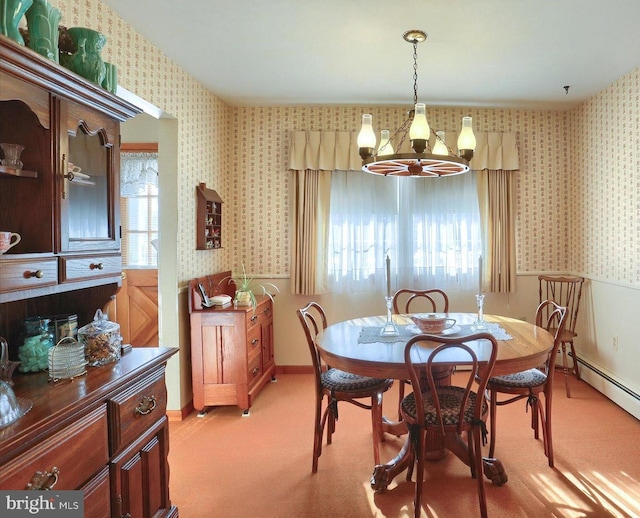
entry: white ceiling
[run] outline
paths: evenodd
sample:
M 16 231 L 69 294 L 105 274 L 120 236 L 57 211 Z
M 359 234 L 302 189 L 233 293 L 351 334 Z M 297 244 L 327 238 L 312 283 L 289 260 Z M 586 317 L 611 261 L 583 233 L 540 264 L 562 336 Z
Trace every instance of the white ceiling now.
M 640 0 L 213 0 L 103 0 L 133 27 L 221 99 L 232 105 L 348 104 L 396 105 L 413 102 L 413 48 L 401 36 L 409 29 L 423 29 L 430 37 L 418 47 L 418 99 L 428 105 L 469 106 L 502 106 L 564 109 L 589 97 L 640 65 Z M 563 85 L 571 85 L 567 95 Z

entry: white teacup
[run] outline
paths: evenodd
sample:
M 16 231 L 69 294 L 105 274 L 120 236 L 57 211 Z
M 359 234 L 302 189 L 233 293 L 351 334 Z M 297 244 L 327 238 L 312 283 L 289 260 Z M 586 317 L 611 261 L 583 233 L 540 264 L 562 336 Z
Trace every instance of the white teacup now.
M 4 254 L 11 248 L 20 242 L 21 238 L 19 234 L 8 231 L 0 231 L 0 254 Z

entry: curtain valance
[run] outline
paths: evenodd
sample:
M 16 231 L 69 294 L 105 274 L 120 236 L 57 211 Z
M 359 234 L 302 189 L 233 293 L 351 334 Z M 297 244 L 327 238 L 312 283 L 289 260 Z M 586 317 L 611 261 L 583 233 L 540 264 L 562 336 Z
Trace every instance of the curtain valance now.
M 296 131 L 291 133 L 289 159 L 289 170 L 361 170 L 362 161 L 358 153 L 357 140 L 357 132 L 305 131 Z M 477 146 L 470 167 L 474 170 L 481 170 L 485 169 L 510 171 L 519 169 L 519 161 L 516 140 L 516 132 L 476 132 Z M 457 132 L 445 132 L 445 141 L 450 149 L 456 150 Z M 411 152 L 408 137 L 397 152 Z M 433 135 L 431 145 L 435 144 Z

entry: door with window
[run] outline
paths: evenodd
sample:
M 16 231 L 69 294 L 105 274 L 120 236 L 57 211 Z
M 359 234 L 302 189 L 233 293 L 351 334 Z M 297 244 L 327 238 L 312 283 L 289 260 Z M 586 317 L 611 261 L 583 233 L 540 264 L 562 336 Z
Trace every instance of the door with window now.
M 158 327 L 158 279 L 157 258 L 158 222 L 158 187 L 157 144 L 122 144 L 121 148 L 121 207 L 123 274 L 122 286 L 116 295 L 114 320 L 121 326 L 121 332 L 124 342 L 136 346 L 159 346 Z

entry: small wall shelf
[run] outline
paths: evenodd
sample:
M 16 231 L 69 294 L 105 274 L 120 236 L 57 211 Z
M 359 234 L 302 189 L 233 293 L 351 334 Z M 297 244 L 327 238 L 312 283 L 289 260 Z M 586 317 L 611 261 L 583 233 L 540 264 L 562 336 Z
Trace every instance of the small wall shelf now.
M 222 248 L 222 200 L 216 191 L 206 188 L 206 183 L 201 183 L 196 187 L 197 205 L 197 233 L 196 248 L 199 250 L 208 250 Z

